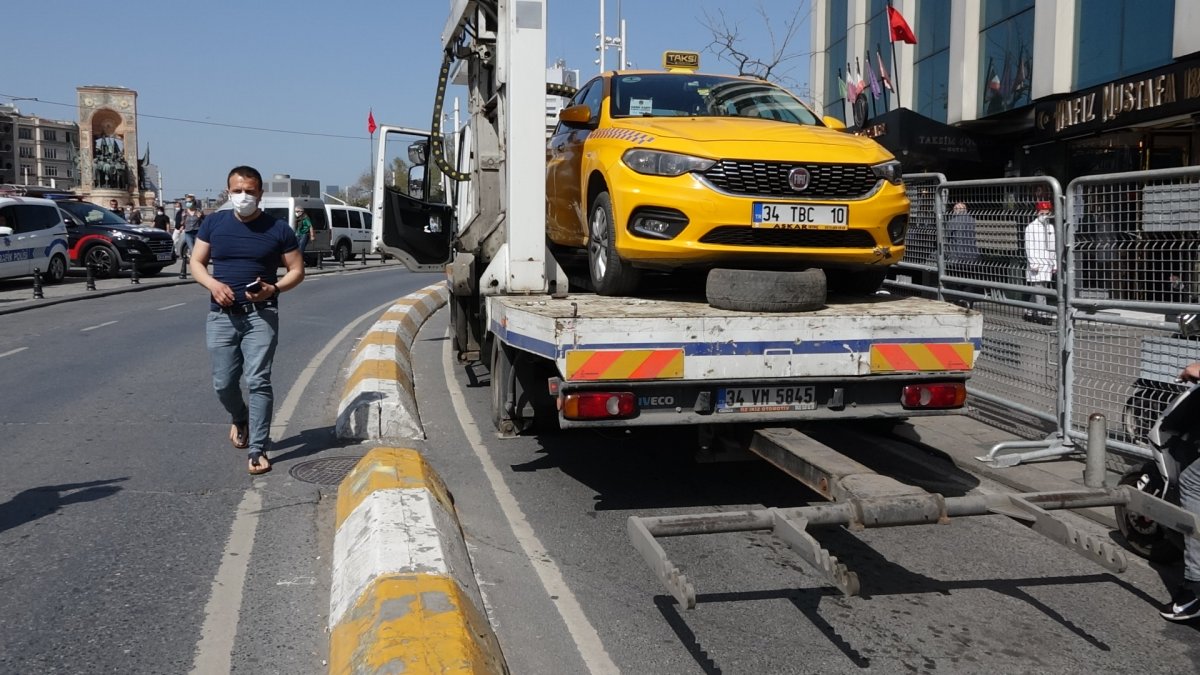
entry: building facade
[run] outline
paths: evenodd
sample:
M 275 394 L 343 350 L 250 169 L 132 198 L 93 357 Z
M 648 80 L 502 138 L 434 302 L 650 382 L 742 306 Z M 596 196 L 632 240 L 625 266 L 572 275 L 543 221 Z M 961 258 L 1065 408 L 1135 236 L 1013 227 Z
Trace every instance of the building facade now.
M 1047 174 L 1064 181 L 1083 175 L 1200 164 L 1200 29 L 1200 0 L 895 0 L 891 3 L 916 33 L 917 44 L 891 43 L 887 0 L 815 0 L 812 27 L 813 56 L 810 77 L 815 97 L 825 114 L 842 119 L 852 130 L 875 137 L 901 159 L 907 171 L 942 171 L 952 178 Z M 867 87 L 857 96 L 855 84 L 861 76 Z
M 35 116 L 22 115 L 15 106 L 0 106 L 0 183 L 36 185 L 68 190 L 80 185 L 77 158 L 79 138 L 78 125 L 74 122 L 45 119 Z

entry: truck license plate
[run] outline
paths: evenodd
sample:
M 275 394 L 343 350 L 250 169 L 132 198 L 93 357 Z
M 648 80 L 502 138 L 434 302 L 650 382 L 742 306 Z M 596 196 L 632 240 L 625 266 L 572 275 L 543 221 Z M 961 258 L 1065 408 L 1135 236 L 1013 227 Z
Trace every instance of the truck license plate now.
M 752 213 L 752 226 L 756 228 L 816 230 L 846 230 L 848 226 L 848 205 L 819 205 L 807 204 L 754 202 Z
M 793 387 L 727 388 L 718 389 L 716 412 L 720 413 L 741 412 L 780 412 L 816 409 L 815 387 L 811 386 Z

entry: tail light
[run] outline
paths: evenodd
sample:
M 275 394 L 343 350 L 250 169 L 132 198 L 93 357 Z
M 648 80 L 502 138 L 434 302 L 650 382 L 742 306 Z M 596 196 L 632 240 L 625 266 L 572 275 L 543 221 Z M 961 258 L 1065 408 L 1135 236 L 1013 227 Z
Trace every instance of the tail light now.
M 630 392 L 588 392 L 569 393 L 563 397 L 561 407 L 563 418 L 571 420 L 620 419 L 634 417 L 638 413 L 635 396 Z
M 938 383 L 911 385 L 905 386 L 902 391 L 901 399 L 902 407 L 910 409 L 945 409 L 960 408 L 965 404 L 966 396 L 965 383 Z

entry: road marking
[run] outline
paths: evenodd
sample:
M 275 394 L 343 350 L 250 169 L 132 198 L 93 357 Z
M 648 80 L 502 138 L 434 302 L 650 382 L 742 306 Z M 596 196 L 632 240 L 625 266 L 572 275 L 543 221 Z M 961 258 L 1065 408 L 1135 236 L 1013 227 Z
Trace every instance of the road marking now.
M 245 492 L 236 514 L 220 565 L 211 587 L 210 596 L 205 608 L 205 618 L 191 673 L 196 675 L 231 672 L 232 656 L 243 594 L 244 583 L 253 547 L 262 501 L 261 493 L 253 487 Z
M 590 673 L 620 673 L 619 669 L 608 654 L 596 630 L 590 623 L 559 569 L 537 536 L 484 445 L 481 434 L 466 405 L 463 393 L 453 374 L 452 341 L 447 339 L 443 347 L 443 368 L 455 414 L 468 441 L 481 464 L 499 504 L 519 544 L 569 631 Z
M 205 617 L 191 672 L 196 675 L 230 672 L 248 565 L 253 551 L 262 497 L 254 486 L 246 491 L 233 522 L 230 535 L 205 608 Z M 393 304 L 394 300 L 376 307 L 357 318 L 331 339 L 327 345 L 313 357 L 292 386 L 274 418 L 279 423 L 271 425 L 274 438 L 284 437 L 292 415 L 319 365 L 346 335 L 367 319 L 377 316 Z M 277 582 L 286 585 L 300 585 L 300 581 L 309 577 L 297 577 L 293 581 Z
M 183 306 L 188 303 L 177 303 L 175 304 L 158 308 L 158 311 L 162 311 L 172 309 L 178 307 Z
M 20 347 L 6 352 L 0 353 L 0 358 L 12 355 L 28 349 L 28 347 Z
M 119 321 L 113 320 L 96 325 L 81 329 L 81 332 L 86 332 L 90 331 L 117 323 Z

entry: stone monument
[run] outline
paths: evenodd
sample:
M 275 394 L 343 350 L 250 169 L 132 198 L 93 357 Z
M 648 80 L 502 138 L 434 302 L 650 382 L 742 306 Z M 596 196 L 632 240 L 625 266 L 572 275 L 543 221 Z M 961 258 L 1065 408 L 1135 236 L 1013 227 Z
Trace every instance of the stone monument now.
M 137 92 L 123 87 L 107 86 L 81 86 L 77 88 L 79 112 L 79 136 L 78 173 L 80 177 L 79 191 L 91 202 L 105 206 L 114 198 L 122 206 L 131 202 L 138 206 L 153 205 L 153 192 L 144 191 L 141 178 L 141 163 L 137 154 L 138 145 L 136 104 Z

